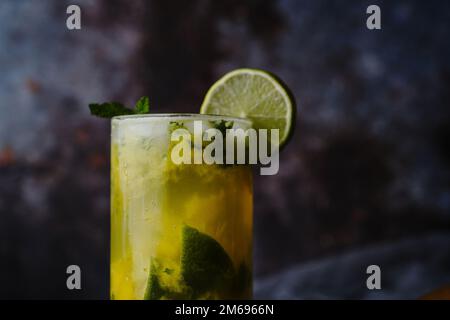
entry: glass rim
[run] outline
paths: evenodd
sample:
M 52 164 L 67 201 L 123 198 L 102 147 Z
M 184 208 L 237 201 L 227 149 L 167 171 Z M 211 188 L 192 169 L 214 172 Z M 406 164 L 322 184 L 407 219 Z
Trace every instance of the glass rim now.
M 160 120 L 165 118 L 169 119 L 186 120 L 195 120 L 218 121 L 222 120 L 229 121 L 240 122 L 245 124 L 252 125 L 252 121 L 248 118 L 211 114 L 206 114 L 184 113 L 154 113 L 150 114 L 137 114 L 127 115 L 115 116 L 110 119 L 113 121 L 115 120 L 120 121 L 127 120 L 156 119 Z

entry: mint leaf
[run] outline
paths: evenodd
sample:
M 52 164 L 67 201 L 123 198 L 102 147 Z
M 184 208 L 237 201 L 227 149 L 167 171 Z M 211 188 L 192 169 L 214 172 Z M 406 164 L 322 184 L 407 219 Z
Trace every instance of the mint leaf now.
M 226 137 L 226 129 L 232 129 L 234 124 L 233 121 L 218 120 L 213 122 L 214 124 L 214 128 L 220 130 L 224 138 Z
M 94 103 L 89 104 L 91 114 L 99 117 L 106 118 L 111 118 L 116 116 L 138 114 L 144 114 L 149 113 L 149 98 L 145 96 L 139 99 L 135 106 L 135 109 L 131 109 L 126 107 L 120 103 L 116 102 L 109 102 L 100 104 Z
M 111 102 L 109 103 L 96 104 L 96 103 L 89 104 L 89 107 L 91 114 L 99 117 L 106 118 L 111 118 L 115 116 L 126 115 L 134 114 L 134 111 L 128 108 L 117 102 Z
M 174 270 L 172 269 L 166 268 L 162 271 L 165 273 L 169 275 L 173 274 Z
M 164 268 L 163 266 L 157 258 L 152 257 L 150 263 L 150 270 L 144 296 L 144 300 L 163 300 L 170 299 L 168 300 L 191 299 L 192 295 L 192 290 L 183 284 L 178 274 L 174 269 Z
M 146 96 L 142 96 L 137 102 L 135 106 L 135 111 L 136 113 L 141 114 L 149 113 L 149 98 Z
M 183 122 L 175 121 L 170 121 L 169 126 L 169 132 L 171 133 L 176 130 L 179 129 L 186 129 L 186 128 Z

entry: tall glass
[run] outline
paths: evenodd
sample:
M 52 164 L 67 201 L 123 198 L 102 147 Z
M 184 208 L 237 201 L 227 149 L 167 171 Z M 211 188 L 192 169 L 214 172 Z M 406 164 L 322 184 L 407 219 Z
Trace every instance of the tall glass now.
M 230 127 L 248 128 L 251 124 L 244 119 L 217 116 L 188 114 L 122 116 L 113 118 L 111 141 L 111 255 L 110 294 L 112 299 L 228 299 L 252 298 L 252 175 L 251 168 L 245 165 L 193 164 L 175 164 L 171 159 L 171 151 L 175 143 L 171 141 L 171 134 L 175 128 L 184 128 L 193 133 L 193 121 L 202 121 L 203 128 L 220 127 L 225 123 Z M 192 148 L 198 147 L 192 143 Z

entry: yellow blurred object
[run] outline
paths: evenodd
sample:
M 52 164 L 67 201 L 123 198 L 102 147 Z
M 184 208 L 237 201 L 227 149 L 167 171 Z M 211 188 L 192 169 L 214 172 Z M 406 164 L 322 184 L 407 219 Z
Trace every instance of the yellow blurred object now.
M 447 285 L 436 290 L 421 297 L 422 300 L 450 300 L 450 285 Z

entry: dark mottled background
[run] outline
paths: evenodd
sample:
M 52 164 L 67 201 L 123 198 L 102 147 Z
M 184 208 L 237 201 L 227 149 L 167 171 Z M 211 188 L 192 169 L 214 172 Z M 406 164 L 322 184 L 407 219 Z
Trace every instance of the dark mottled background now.
M 101 0 L 65 1 L 1 0 L 0 5 L 0 298 L 108 298 L 109 222 L 109 123 L 89 116 L 88 102 L 116 100 L 132 103 L 142 95 L 150 95 L 153 110 L 160 112 L 197 112 L 207 88 L 225 71 L 244 66 L 268 69 L 277 74 L 291 86 L 299 105 L 297 128 L 293 140 L 282 154 L 280 173 L 276 176 L 257 176 L 255 180 L 255 296 L 267 298 L 415 298 L 450 281 L 450 188 L 449 184 L 450 24 L 450 2 L 442 1 L 246 1 L 149 1 Z M 82 292 L 67 291 L 65 267 L 71 263 L 82 266 Z M 365 288 L 366 266 L 377 263 L 382 269 L 382 291 L 370 291 Z M 67 4 L 80 4 L 82 11 L 82 31 L 68 31 L 65 26 Z M 379 4 L 382 10 L 382 31 L 368 31 L 365 25 L 368 4 Z

